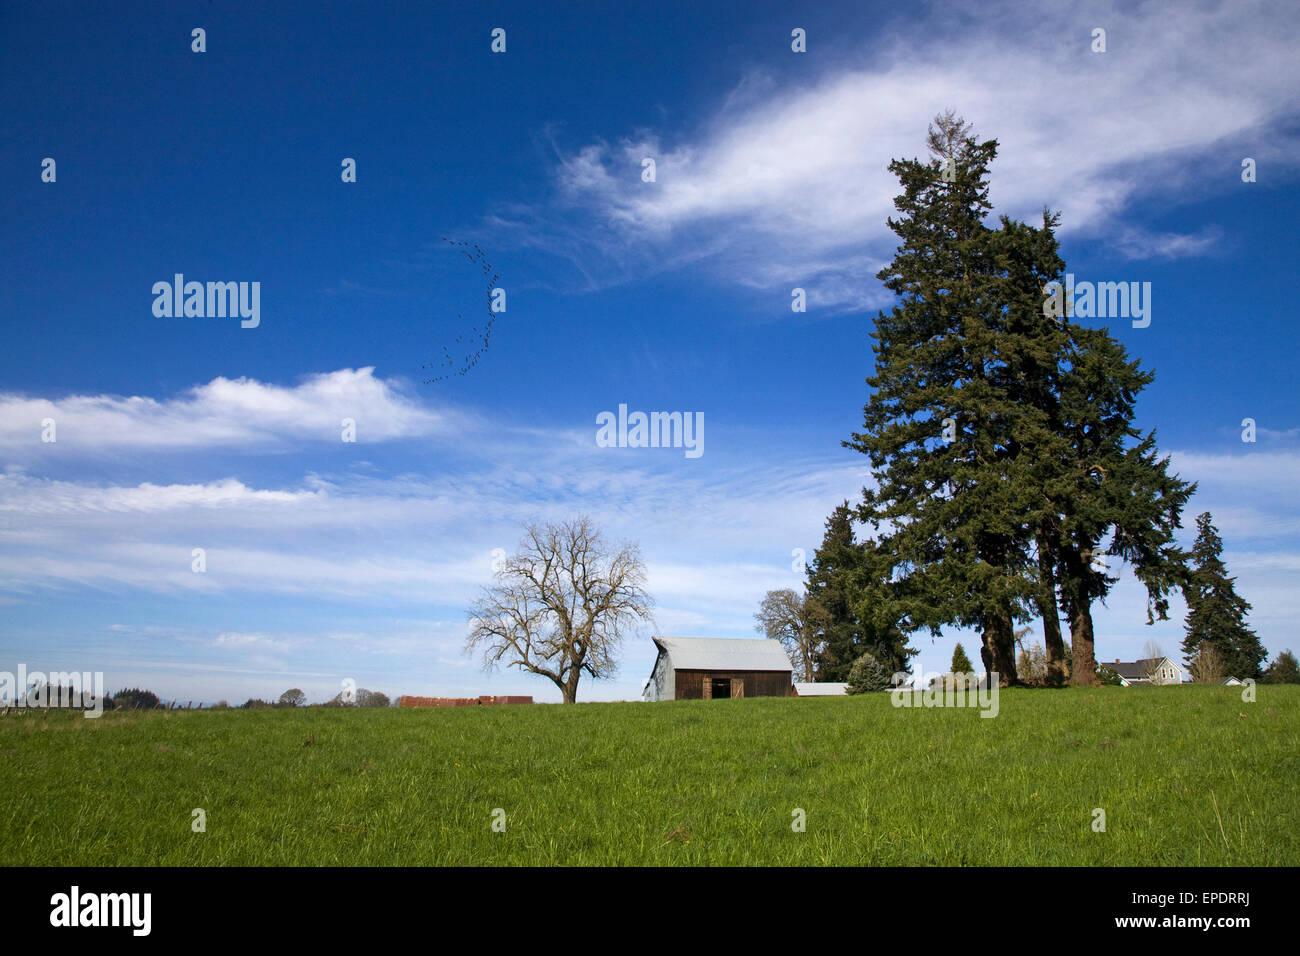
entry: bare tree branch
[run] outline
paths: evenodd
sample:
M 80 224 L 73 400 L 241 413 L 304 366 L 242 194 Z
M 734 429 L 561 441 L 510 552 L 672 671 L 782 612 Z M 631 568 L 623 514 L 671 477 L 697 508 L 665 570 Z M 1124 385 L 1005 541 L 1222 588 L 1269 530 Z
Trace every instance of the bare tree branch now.
M 1143 651 L 1143 663 L 1142 667 L 1145 677 L 1154 684 L 1158 684 L 1162 682 L 1160 674 L 1160 666 L 1165 656 L 1160 645 L 1156 641 L 1149 639 L 1145 643 Z

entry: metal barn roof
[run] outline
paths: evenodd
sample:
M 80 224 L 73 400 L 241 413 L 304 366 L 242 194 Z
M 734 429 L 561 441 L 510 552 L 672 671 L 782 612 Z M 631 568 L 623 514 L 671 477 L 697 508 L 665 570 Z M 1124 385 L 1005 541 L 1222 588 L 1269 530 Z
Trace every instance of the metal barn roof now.
M 668 654 L 673 668 L 691 670 L 721 670 L 792 671 L 792 666 L 780 642 L 774 639 L 741 639 L 682 637 L 655 637 L 654 642 Z
M 841 682 L 797 682 L 793 684 L 799 697 L 820 696 L 830 696 L 847 695 L 847 683 Z

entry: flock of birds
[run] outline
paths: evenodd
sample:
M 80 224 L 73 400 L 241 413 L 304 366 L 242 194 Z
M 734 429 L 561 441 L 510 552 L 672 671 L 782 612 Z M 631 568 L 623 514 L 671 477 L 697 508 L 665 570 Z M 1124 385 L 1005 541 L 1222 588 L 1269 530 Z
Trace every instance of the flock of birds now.
M 442 240 L 460 249 L 470 262 L 480 267 L 483 274 L 488 277 L 485 290 L 488 317 L 478 348 L 472 352 L 468 352 L 459 360 L 461 365 L 457 369 L 457 360 L 445 344 L 442 348 L 445 361 L 422 365 L 423 369 L 454 369 L 436 377 L 424 380 L 426 384 L 439 382 L 454 375 L 463 376 L 476 366 L 481 356 L 489 347 L 495 314 L 492 310 L 492 293 L 499 275 L 493 272 L 482 249 L 476 244 L 465 241 L 456 241 L 443 236 Z M 477 343 L 479 337 L 479 329 L 475 325 L 469 338 Z M 461 344 L 467 337 L 463 334 L 456 336 L 454 344 Z M 463 314 L 458 312 L 458 320 L 463 320 Z

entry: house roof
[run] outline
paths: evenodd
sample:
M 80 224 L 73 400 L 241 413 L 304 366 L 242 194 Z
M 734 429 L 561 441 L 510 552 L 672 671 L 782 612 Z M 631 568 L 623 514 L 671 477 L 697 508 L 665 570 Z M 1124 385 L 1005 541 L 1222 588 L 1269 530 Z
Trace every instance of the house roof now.
M 682 637 L 654 637 L 656 645 L 669 655 L 673 669 L 702 670 L 792 671 L 792 666 L 780 642 L 774 639 L 741 639 Z
M 1128 680 L 1139 679 L 1147 679 L 1149 674 L 1144 665 L 1140 662 L 1114 662 L 1114 663 L 1102 665 L 1113 671 L 1120 676 Z
M 1136 661 L 1126 662 L 1102 663 L 1102 666 L 1114 672 L 1127 680 L 1147 680 L 1156 667 L 1151 666 L 1154 659 L 1140 659 Z M 1165 657 L 1160 659 L 1156 663 L 1167 661 L 1174 663 Z
M 847 683 L 827 682 L 795 682 L 794 686 L 799 697 L 815 696 L 847 695 Z

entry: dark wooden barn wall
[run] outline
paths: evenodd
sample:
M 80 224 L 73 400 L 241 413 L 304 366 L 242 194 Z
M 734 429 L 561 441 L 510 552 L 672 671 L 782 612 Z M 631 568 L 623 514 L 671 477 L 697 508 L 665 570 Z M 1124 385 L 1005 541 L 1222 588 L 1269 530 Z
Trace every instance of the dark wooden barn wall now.
M 791 672 L 747 671 L 712 671 L 677 669 L 675 673 L 675 699 L 703 699 L 703 680 L 704 676 L 744 680 L 744 698 L 763 696 L 791 697 Z

